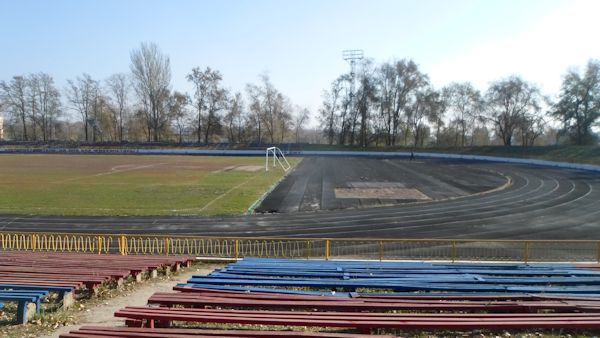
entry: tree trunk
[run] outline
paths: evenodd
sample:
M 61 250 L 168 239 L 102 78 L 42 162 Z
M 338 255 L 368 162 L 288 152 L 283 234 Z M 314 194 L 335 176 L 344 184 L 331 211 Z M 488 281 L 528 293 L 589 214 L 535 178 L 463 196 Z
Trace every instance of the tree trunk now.
M 28 139 L 28 137 L 26 123 L 26 112 L 24 100 L 20 100 L 21 102 L 21 117 L 23 128 L 23 138 L 26 142 Z
M 204 136 L 204 144 L 208 144 L 209 137 L 210 133 L 211 125 L 211 115 L 210 112 L 207 118 L 207 122 L 205 127 Z
M 120 109 L 119 112 L 119 140 L 122 144 L 123 140 L 123 109 Z

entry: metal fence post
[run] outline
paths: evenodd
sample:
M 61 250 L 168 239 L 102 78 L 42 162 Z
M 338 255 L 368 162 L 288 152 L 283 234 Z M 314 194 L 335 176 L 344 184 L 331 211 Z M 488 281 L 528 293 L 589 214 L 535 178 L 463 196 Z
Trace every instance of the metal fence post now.
M 600 263 L 600 241 L 598 241 L 597 246 L 597 262 Z
M 238 259 L 239 257 L 239 241 L 237 238 L 235 241 L 235 259 Z
M 384 252 L 384 243 L 383 241 L 379 241 L 379 260 L 381 261 L 383 260 Z
M 306 252 L 306 259 L 309 259 L 311 254 L 310 249 L 310 241 L 308 240 L 304 243 L 306 243 L 305 254 Z
M 127 240 L 125 235 L 120 235 L 119 239 L 120 253 L 120 254 L 124 256 L 127 255 Z
M 165 255 L 169 255 L 169 251 L 170 247 L 169 248 L 170 243 L 169 238 L 165 237 L 164 240 L 165 251 Z
M 529 243 L 530 242 L 526 241 L 524 243 L 524 250 L 523 254 L 524 262 L 527 263 L 528 263 L 529 259 Z
M 97 236 L 98 253 L 98 255 L 100 255 L 102 250 L 102 236 Z
M 325 242 L 325 259 L 328 260 L 329 260 L 330 255 L 329 248 L 330 244 L 330 240 L 328 239 L 326 239 Z
M 452 241 L 452 249 L 451 254 L 452 262 L 454 263 L 456 261 L 457 257 L 457 252 L 456 241 Z

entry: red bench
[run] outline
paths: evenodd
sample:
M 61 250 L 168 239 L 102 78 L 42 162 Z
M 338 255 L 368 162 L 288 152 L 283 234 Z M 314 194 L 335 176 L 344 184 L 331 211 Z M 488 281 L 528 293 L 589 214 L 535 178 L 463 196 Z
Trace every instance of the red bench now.
M 533 312 L 544 310 L 571 312 L 584 310 L 589 312 L 593 311 L 600 312 L 600 299 L 593 300 L 587 299 L 574 300 L 552 299 L 512 300 L 508 299 L 492 300 L 475 300 L 445 299 L 441 297 L 426 299 L 413 299 L 409 297 L 352 298 L 285 294 L 272 295 L 257 293 L 238 293 L 166 292 L 159 292 L 154 294 L 149 298 L 148 303 L 166 306 L 203 307 L 249 308 L 256 309 L 310 309 L 348 311 L 388 311 L 393 310 L 416 311 L 456 311 L 517 312 Z
M 189 266 L 195 257 L 157 256 L 129 256 L 74 253 L 24 252 L 18 251 L 0 252 L 0 283 L 9 284 L 40 285 L 70 286 L 77 289 L 84 285 L 91 290 L 104 283 L 115 280 L 120 283 L 124 277 L 131 275 L 137 277 L 142 272 L 165 268 L 166 270 L 177 269 L 182 265 Z
M 159 267 L 167 270 L 176 269 L 182 265 L 189 266 L 195 257 L 157 256 L 128 256 L 73 253 L 60 253 L 13 251 L 1 251 L 0 256 L 0 283 L 4 289 L 34 288 L 41 289 L 45 287 L 54 292 L 58 289 L 59 299 L 64 307 L 72 306 L 74 299 L 74 293 L 84 287 L 90 290 L 96 290 L 99 285 L 115 282 L 119 284 L 130 275 L 141 281 L 141 273 L 148 271 L 156 271 Z
M 386 338 L 391 338 L 394 336 L 386 335 L 379 335 L 375 336 L 360 334 L 332 333 L 328 333 L 293 331 L 265 331 L 243 330 L 212 330 L 200 329 L 144 328 L 112 327 L 84 326 L 76 330 L 60 335 L 59 338 L 102 338 L 106 337 L 149 338 L 176 337 L 180 338 L 193 337 L 238 337 L 243 338 L 277 337 L 314 338 L 324 337 L 331 338 L 367 338 L 371 337 Z
M 300 326 L 357 328 L 363 331 L 378 328 L 409 329 L 437 329 L 460 330 L 483 329 L 526 329 L 530 328 L 545 329 L 600 329 L 600 314 L 594 313 L 571 313 L 549 314 L 542 313 L 510 314 L 436 313 L 431 314 L 421 313 L 366 313 L 344 312 L 311 312 L 277 311 L 200 309 L 154 307 L 127 307 L 116 312 L 114 316 L 132 319 L 129 325 L 145 324 L 151 328 L 155 327 L 155 322 L 159 321 L 161 325 L 168 325 L 173 321 L 213 323 Z

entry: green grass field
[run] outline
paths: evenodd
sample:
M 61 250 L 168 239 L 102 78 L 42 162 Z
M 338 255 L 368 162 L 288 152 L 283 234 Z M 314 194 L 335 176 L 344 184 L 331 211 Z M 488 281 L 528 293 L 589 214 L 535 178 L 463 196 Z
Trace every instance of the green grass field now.
M 264 172 L 264 158 L 258 157 L 151 156 L 121 155 L 0 155 L 0 213 L 7 214 L 76 215 L 211 215 L 242 214 L 274 184 L 285 174 L 280 167 Z M 292 158 L 289 162 L 294 166 L 301 160 Z

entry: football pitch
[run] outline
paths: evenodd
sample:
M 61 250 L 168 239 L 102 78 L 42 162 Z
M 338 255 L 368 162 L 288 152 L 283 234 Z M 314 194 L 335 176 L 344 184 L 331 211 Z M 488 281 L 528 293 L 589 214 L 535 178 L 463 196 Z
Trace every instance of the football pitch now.
M 286 173 L 279 166 L 265 173 L 263 157 L 171 156 L 116 155 L 29 155 L 0 155 L 0 213 L 7 214 L 64 215 L 139 215 L 227 215 L 244 213 Z M 289 162 L 294 166 L 301 161 L 292 157 Z

